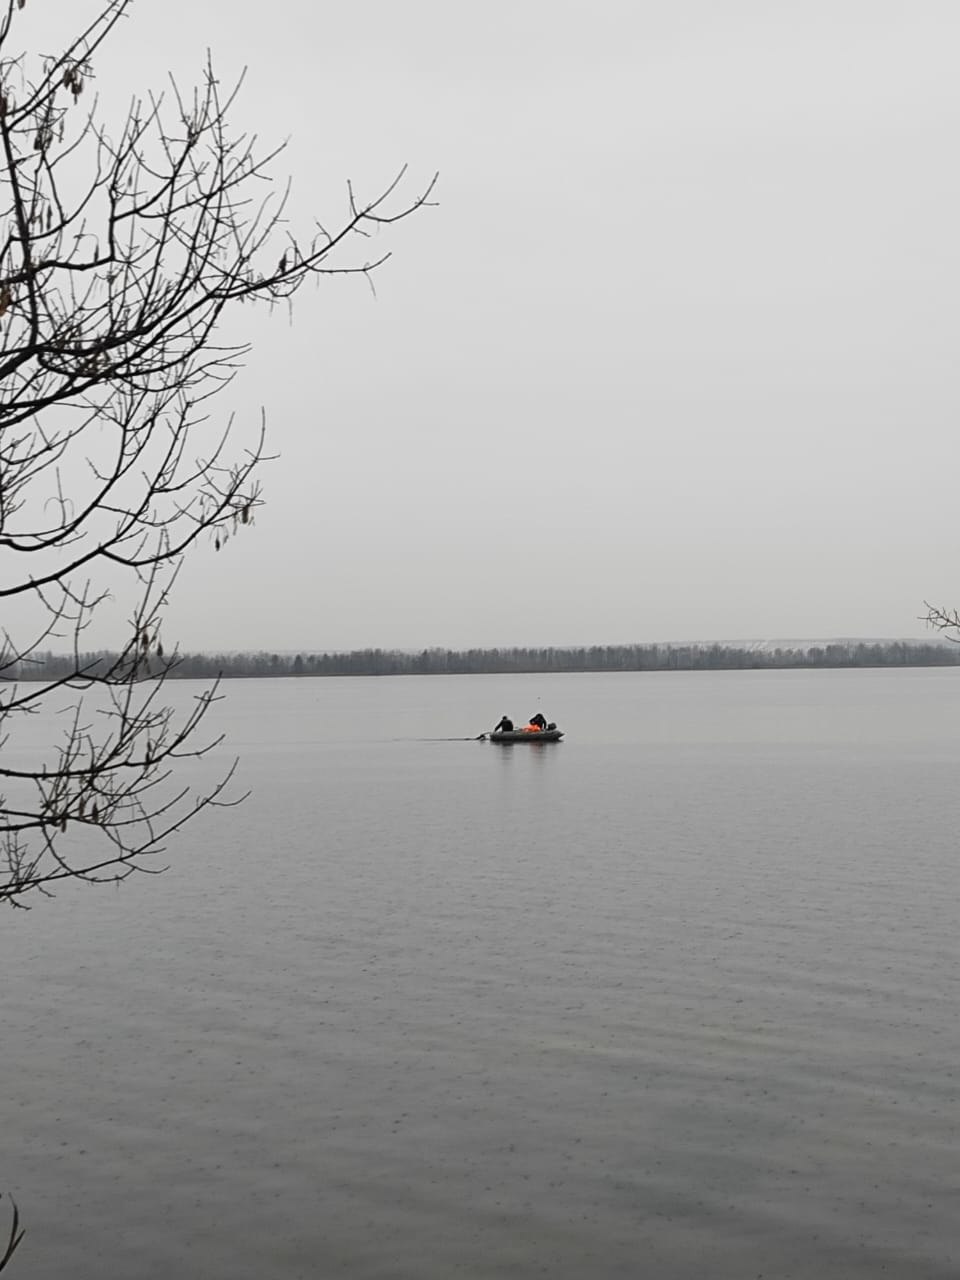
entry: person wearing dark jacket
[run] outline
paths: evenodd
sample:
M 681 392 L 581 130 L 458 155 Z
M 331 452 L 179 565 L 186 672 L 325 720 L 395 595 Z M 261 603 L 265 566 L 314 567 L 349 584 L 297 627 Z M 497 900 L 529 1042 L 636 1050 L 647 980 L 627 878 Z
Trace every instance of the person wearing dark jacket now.
M 530 719 L 529 723 L 536 726 L 539 730 L 546 730 L 547 726 L 547 721 L 539 711 L 535 716 Z
M 492 732 L 514 732 L 514 723 L 505 714 Z

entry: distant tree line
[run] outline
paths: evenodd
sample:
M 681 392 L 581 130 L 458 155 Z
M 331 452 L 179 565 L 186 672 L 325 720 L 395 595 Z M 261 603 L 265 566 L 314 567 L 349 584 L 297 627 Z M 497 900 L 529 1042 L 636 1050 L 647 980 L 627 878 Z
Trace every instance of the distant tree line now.
M 937 643 L 899 642 L 839 642 L 803 647 L 765 648 L 710 644 L 659 644 L 610 646 L 450 650 L 435 648 L 414 652 L 374 649 L 329 653 L 269 653 L 179 654 L 167 668 L 168 678 L 202 679 L 325 676 L 368 676 L 705 670 L 948 666 L 960 664 L 960 647 Z M 118 655 L 104 651 L 78 655 L 73 654 L 37 653 L 6 672 L 7 679 L 57 681 L 75 678 L 78 670 L 95 676 L 118 661 Z M 149 674 L 149 654 L 141 667 L 141 674 Z

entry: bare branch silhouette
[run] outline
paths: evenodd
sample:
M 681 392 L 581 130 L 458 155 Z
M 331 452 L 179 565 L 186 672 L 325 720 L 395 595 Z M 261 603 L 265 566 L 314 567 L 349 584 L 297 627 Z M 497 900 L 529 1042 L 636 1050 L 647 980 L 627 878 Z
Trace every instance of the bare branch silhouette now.
M 300 240 L 288 225 L 289 189 L 269 182 L 269 168 L 283 148 L 261 151 L 255 138 L 231 133 L 228 117 L 240 85 L 224 92 L 209 61 L 191 93 L 171 83 L 163 94 L 133 101 L 118 130 L 104 126 L 89 92 L 96 57 L 133 0 L 106 0 L 98 16 L 58 55 L 35 59 L 12 49 L 22 0 L 9 0 L 0 7 L 0 755 L 0 901 L 14 904 L 67 878 L 112 882 L 155 865 L 169 838 L 203 808 L 235 802 L 227 787 L 230 774 L 198 793 L 179 780 L 178 764 L 217 746 L 201 736 L 204 716 L 219 695 L 215 685 L 178 717 L 164 701 L 164 684 L 178 661 L 177 648 L 161 638 L 164 612 L 183 556 L 203 537 L 217 550 L 252 524 L 262 499 L 257 469 L 266 456 L 263 424 L 246 448 L 231 450 L 233 421 L 216 426 L 210 400 L 236 377 L 248 348 L 224 341 L 220 326 L 235 304 L 288 301 L 308 278 L 350 274 L 369 279 L 390 255 L 356 256 L 369 233 L 392 226 L 432 201 L 435 179 L 404 199 L 405 167 L 377 194 L 362 200 L 348 182 L 340 223 L 311 221 L 312 233 Z M 90 623 L 123 602 L 130 608 L 108 663 L 90 663 L 83 653 Z M 40 708 L 61 714 L 62 739 L 40 762 L 23 747 L 21 731 Z M 71 651 L 69 669 L 51 680 L 22 680 L 40 646 Z
M 3 1271 L 12 1258 L 24 1235 L 24 1231 L 19 1224 L 19 1212 L 15 1201 L 10 1196 L 11 1210 L 11 1224 L 6 1244 L 3 1252 L 0 1256 L 0 1271 Z
M 927 611 L 922 619 L 933 629 L 944 633 L 944 638 L 952 643 L 960 643 L 960 611 L 954 608 L 934 606 L 924 600 L 924 606 Z

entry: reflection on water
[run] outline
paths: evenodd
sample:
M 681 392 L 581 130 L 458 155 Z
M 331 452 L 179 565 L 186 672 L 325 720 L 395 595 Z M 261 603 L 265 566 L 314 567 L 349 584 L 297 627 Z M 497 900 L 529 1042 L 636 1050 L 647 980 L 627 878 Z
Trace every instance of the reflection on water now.
M 219 713 L 254 798 L 195 827 L 168 875 L 104 893 L 73 891 L 2 922 L 4 1092 L 0 1184 L 18 1197 L 30 1230 L 17 1263 L 33 1279 L 194 1275 L 246 1277 L 625 1277 L 956 1277 L 960 1230 L 956 1209 L 959 912 L 956 671 L 237 682 Z M 414 740 L 465 735 L 503 705 L 532 705 L 539 695 L 568 733 L 560 745 Z
M 491 744 L 495 751 L 508 759 L 512 759 L 515 753 L 521 756 L 528 755 L 535 759 L 541 760 L 552 755 L 552 753 L 562 748 L 562 740 L 553 742 L 508 742 Z

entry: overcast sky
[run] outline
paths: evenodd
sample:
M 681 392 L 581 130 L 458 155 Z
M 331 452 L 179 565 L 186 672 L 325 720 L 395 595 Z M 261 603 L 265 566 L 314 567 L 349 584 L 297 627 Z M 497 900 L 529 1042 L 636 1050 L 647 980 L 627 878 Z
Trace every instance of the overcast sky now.
M 370 195 L 407 161 L 410 193 L 439 169 L 438 204 L 382 238 L 395 255 L 378 276 L 376 300 L 360 280 L 328 282 L 299 295 L 293 317 L 249 318 L 256 351 L 222 404 L 251 428 L 265 406 L 276 461 L 263 474 L 268 503 L 252 529 L 218 554 L 202 548 L 185 569 L 164 632 L 187 649 L 598 643 L 683 638 L 922 635 L 923 598 L 960 605 L 957 360 L 960 238 L 958 4 L 953 0 L 504 0 L 369 0 L 365 3 L 142 0 L 96 64 L 103 94 L 160 85 L 167 69 L 194 76 L 209 45 L 224 80 L 250 67 L 236 124 L 291 143 L 276 172 L 293 174 L 292 223 L 336 222 L 348 178 Z M 86 0 L 34 0 L 34 23 L 48 24 L 93 8 Z

